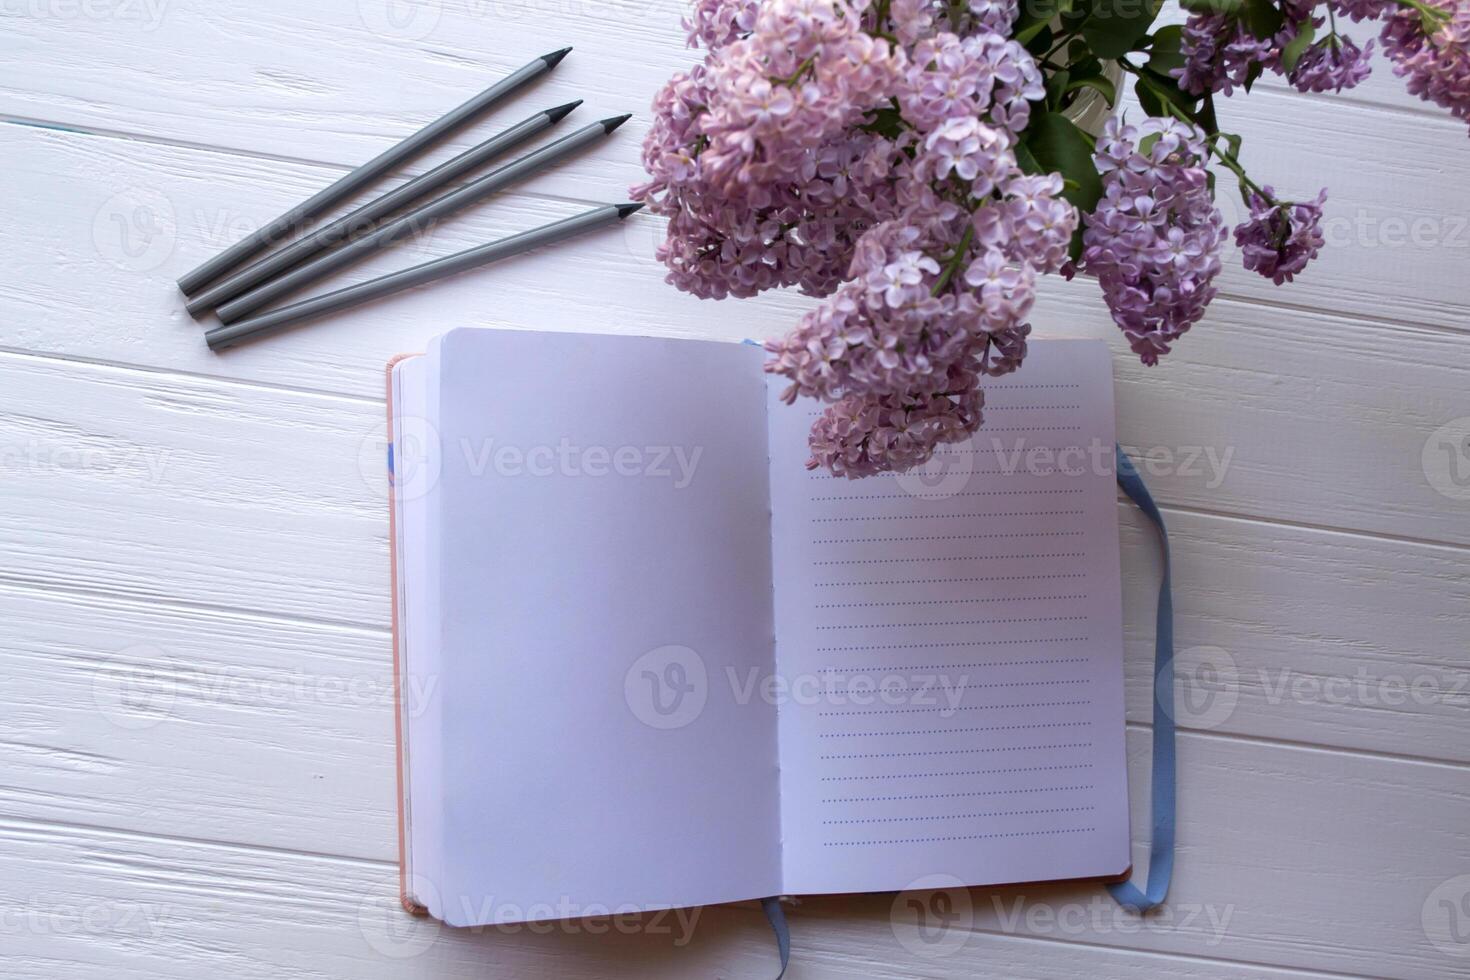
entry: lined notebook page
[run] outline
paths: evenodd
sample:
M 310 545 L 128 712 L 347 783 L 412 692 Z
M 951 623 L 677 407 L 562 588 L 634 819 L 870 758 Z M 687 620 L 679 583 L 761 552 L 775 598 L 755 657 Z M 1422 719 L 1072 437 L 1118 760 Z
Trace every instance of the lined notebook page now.
M 1034 342 L 1022 372 L 986 383 L 985 425 L 968 443 L 945 447 L 925 473 L 849 480 L 802 468 L 813 407 L 779 404 L 780 381 L 771 384 L 771 481 L 775 589 L 785 891 L 800 894 L 904 889 L 931 875 L 947 875 L 971 885 L 1121 874 L 1129 865 L 1118 528 L 1113 470 L 1114 414 L 1110 358 L 1105 344 L 1094 341 Z

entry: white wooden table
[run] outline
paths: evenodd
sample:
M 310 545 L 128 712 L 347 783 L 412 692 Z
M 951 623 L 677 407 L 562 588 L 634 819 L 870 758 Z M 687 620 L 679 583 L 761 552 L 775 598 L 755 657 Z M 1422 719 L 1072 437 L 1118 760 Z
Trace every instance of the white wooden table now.
M 780 332 L 809 301 L 790 294 L 741 303 L 700 303 L 665 286 L 651 252 L 662 226 L 654 217 L 218 356 L 207 351 L 171 282 L 204 258 L 534 55 L 570 42 L 577 50 L 554 75 L 475 132 L 580 95 L 588 118 L 633 109 L 637 118 L 604 147 L 359 272 L 362 276 L 626 196 L 655 87 L 686 62 L 676 0 L 22 0 L 0 3 L 0 505 L 0 973 L 9 978 L 763 977 L 774 972 L 768 933 L 754 906 L 705 910 L 692 934 L 495 931 L 456 935 L 397 912 L 386 522 L 377 458 L 384 359 L 454 325 L 507 325 L 734 338 Z M 961 940 L 926 947 L 888 896 L 810 901 L 794 912 L 795 978 L 1470 976 L 1470 660 L 1467 637 L 1470 459 L 1463 455 L 1470 405 L 1470 146 L 1463 125 L 1408 98 L 1380 59 L 1372 82 L 1346 97 L 1302 97 L 1264 79 L 1254 97 L 1225 104 L 1226 124 L 1246 134 L 1246 163 L 1294 197 L 1330 185 L 1330 248 L 1298 285 L 1278 290 L 1231 262 L 1210 315 L 1157 370 L 1128 357 L 1091 283 L 1047 282 L 1036 321 L 1040 334 L 1104 336 L 1115 346 L 1122 440 L 1140 453 L 1173 533 L 1183 694 L 1178 865 L 1169 911 L 1139 924 L 1088 886 L 1021 887 L 976 895 L 954 920 Z M 1154 541 L 1131 511 L 1123 515 L 1136 834 L 1145 860 Z

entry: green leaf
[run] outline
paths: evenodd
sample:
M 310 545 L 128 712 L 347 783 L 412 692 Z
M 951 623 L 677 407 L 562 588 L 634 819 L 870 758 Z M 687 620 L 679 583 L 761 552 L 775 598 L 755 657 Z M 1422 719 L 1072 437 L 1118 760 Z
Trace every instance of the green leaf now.
M 1312 45 L 1315 35 L 1315 26 L 1313 18 L 1309 16 L 1297 25 L 1297 35 L 1282 48 L 1281 59 L 1283 69 L 1289 74 L 1295 69 L 1301 58 Z
M 1257 61 L 1253 61 L 1248 65 L 1246 74 L 1244 78 L 1243 86 L 1246 92 L 1249 92 L 1254 84 L 1262 75 L 1264 71 L 1264 66 L 1262 62 Z
M 1028 52 L 1037 58 L 1044 56 L 1051 48 L 1054 42 L 1054 35 L 1047 24 L 1042 24 L 1040 31 L 1033 35 L 1029 41 L 1022 44 Z
M 1091 88 L 1100 93 L 1110 107 L 1116 104 L 1117 95 L 1115 86 L 1111 80 L 1100 75 L 1095 77 L 1081 78 L 1071 81 L 1066 87 L 1065 91 L 1070 92 L 1084 88 Z
M 1285 20 L 1280 8 L 1271 0 L 1245 0 L 1244 9 L 1244 22 L 1253 35 L 1260 40 L 1269 40 L 1283 27 Z
M 1246 0 L 1180 0 L 1180 7 L 1190 13 L 1239 15 L 1243 12 Z
M 1093 52 L 1101 58 L 1119 58 L 1135 48 L 1148 32 L 1158 12 L 1158 0 L 1096 0 L 1092 13 L 1082 25 L 1082 34 Z
M 1059 172 L 1065 183 L 1063 195 L 1084 213 L 1092 211 L 1102 193 L 1102 183 L 1092 159 L 1093 142 L 1061 113 L 1045 113 L 1033 117 L 1025 133 L 1024 144 L 1042 172 Z
M 1049 25 L 1052 20 L 1063 12 L 1063 6 L 1070 7 L 1070 0 L 1033 0 L 1024 4 L 1014 26 L 1014 39 L 1024 46 Z
M 1025 141 L 1017 144 L 1015 151 L 1018 165 L 1024 173 L 1034 175 L 1048 172 L 1035 157 L 1025 143 Z
M 1149 49 L 1150 55 L 1148 62 L 1149 67 L 1160 74 L 1168 76 L 1174 68 L 1182 68 L 1185 64 L 1186 60 L 1182 52 L 1182 25 L 1168 25 L 1154 32 Z
M 1063 94 L 1068 91 L 1068 84 L 1070 80 L 1070 73 L 1064 70 L 1055 72 L 1046 82 L 1046 104 L 1052 108 L 1060 109 Z
M 1015 32 L 1014 39 L 1024 47 L 1032 40 L 1044 30 L 1048 30 L 1049 22 L 1044 20 L 1039 20 Z
M 862 131 L 877 135 L 887 139 L 895 139 L 901 133 L 903 124 L 900 111 L 897 106 L 890 106 L 874 110 L 864 124 L 859 127 Z
M 1166 101 L 1175 105 L 1191 118 L 1195 117 L 1195 107 L 1198 97 L 1184 92 L 1179 88 L 1176 79 L 1158 73 L 1146 66 L 1140 73 L 1135 89 L 1141 105 L 1149 115 L 1159 117 L 1174 117 L 1166 107 Z

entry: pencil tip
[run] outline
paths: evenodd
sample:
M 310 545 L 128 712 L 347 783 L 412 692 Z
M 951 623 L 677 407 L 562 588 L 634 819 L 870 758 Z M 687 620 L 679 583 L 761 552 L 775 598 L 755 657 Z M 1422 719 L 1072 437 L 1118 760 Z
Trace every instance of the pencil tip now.
M 576 108 L 581 105 L 583 100 L 578 99 L 568 103 L 546 110 L 546 114 L 553 123 L 559 121 Z
M 618 215 L 620 220 L 642 209 L 645 205 L 641 202 L 635 203 L 631 202 L 616 206 L 618 211 Z
M 544 61 L 548 69 L 555 68 L 560 61 L 572 50 L 571 45 L 562 49 L 543 55 L 541 59 Z
M 610 133 L 631 117 L 631 113 L 622 115 L 601 120 L 605 133 Z

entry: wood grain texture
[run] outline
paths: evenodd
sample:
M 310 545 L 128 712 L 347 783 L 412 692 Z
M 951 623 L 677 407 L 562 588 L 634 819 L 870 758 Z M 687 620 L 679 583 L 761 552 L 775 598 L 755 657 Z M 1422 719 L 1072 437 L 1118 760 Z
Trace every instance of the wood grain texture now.
M 551 105 L 589 94 L 588 119 L 633 110 L 636 119 L 596 151 L 521 186 L 523 190 L 582 200 L 614 201 L 643 179 L 638 152 L 652 95 L 674 70 L 688 66 L 676 0 L 529 0 L 501 3 L 476 0 L 410 5 L 397 0 L 370 0 L 304 7 L 282 0 L 250 4 L 248 18 L 232 5 L 153 1 L 161 5 L 158 18 L 19 16 L 5 43 L 16 55 L 0 68 L 0 115 L 347 167 L 364 161 L 547 47 L 549 15 L 576 51 L 529 96 Z M 1456 284 L 1470 252 L 1470 187 L 1444 177 L 1470 162 L 1463 125 L 1439 113 L 1405 110 L 1410 98 L 1331 100 L 1310 97 L 1267 84 L 1254 96 L 1225 102 L 1225 125 L 1246 139 L 1245 161 L 1257 178 L 1292 196 L 1311 197 L 1324 182 L 1332 187 L 1326 254 L 1286 295 L 1231 261 L 1220 281 L 1225 293 L 1310 309 L 1327 309 L 1397 322 L 1470 327 L 1470 306 Z M 238 237 L 221 234 L 236 221 L 251 229 L 285 208 L 258 209 L 253 201 L 211 188 L 209 247 L 183 249 L 167 268 L 173 279 Z M 436 159 L 525 114 L 526 102 L 518 102 L 445 146 Z M 1374 92 L 1402 88 L 1381 57 Z M 1244 218 L 1234 192 L 1219 195 L 1228 220 Z M 1374 287 L 1385 275 L 1405 285 L 1388 301 Z M 320 188 L 339 173 L 315 173 L 307 186 Z M 289 146 L 278 142 L 282 128 L 291 133 Z
M 45 190 L 18 202 L 16 220 L 0 230 L 0 255 L 17 274 L 0 285 L 0 346 L 118 364 L 146 363 L 177 370 L 379 399 L 381 363 L 451 326 L 520 326 L 735 339 L 776 335 L 811 301 L 783 294 L 740 303 L 704 303 L 668 288 L 650 256 L 659 222 L 638 216 L 621 229 L 560 246 L 555 263 L 527 256 L 306 326 L 280 337 L 217 355 L 207 351 L 172 287 L 171 257 L 190 248 L 187 219 L 159 252 L 131 261 L 113 219 L 138 220 L 134 209 L 164 202 L 174 216 L 205 215 L 224 189 L 262 202 L 255 213 L 266 217 L 310 189 L 307 168 L 214 153 L 8 126 L 1 135 L 24 179 Z M 1443 497 L 1431 488 L 1419 462 L 1425 441 L 1440 425 L 1469 412 L 1470 352 L 1458 332 L 1351 319 L 1337 314 L 1221 299 L 1160 367 L 1148 370 L 1128 356 L 1090 282 L 1046 281 L 1034 320 L 1043 334 L 1102 337 L 1118 350 L 1120 438 L 1125 445 L 1175 462 L 1148 470 L 1157 492 L 1168 502 L 1263 517 L 1470 544 L 1465 503 Z M 515 197 L 443 227 L 405 251 L 378 257 L 353 272 L 362 277 L 576 212 L 579 204 Z M 202 217 L 194 226 L 198 235 L 216 222 Z M 211 250 L 202 242 L 185 267 Z M 81 292 L 70 285 L 79 279 L 97 285 Z
M 410 920 L 391 901 L 396 871 L 384 864 L 0 818 L 0 856 L 25 869 L 25 877 L 0 879 L 0 898 L 8 912 L 7 978 L 50 980 L 61 964 L 75 980 L 189 980 L 224 969 L 243 980 L 317 980 L 324 977 L 481 979 L 486 976 L 554 977 L 578 980 L 622 976 L 650 979 L 774 976 L 775 956 L 764 919 L 753 906 L 704 908 L 690 924 L 650 919 L 593 934 L 584 924 L 546 933 L 492 928 L 477 932 L 443 929 L 430 920 Z M 1326 971 L 1304 971 L 1097 945 L 1087 934 L 1061 941 L 1006 933 L 968 932 L 961 947 L 945 956 L 916 957 L 901 944 L 887 913 L 870 902 L 858 915 L 807 906 L 792 912 L 794 939 L 802 954 L 789 975 L 806 979 L 953 980 L 987 974 L 1026 980 L 1122 979 L 1164 974 L 1184 980 L 1286 980 L 1340 976 Z
M 705 909 L 687 945 L 667 933 L 461 934 L 405 919 L 394 906 L 393 802 L 381 428 L 381 363 L 451 326 L 480 325 L 740 339 L 778 334 L 813 301 L 790 293 L 739 303 L 700 303 L 667 287 L 650 253 L 664 226 L 644 214 L 614 233 L 569 243 L 218 356 L 208 352 L 171 283 L 180 273 L 535 54 L 567 42 L 578 48 L 556 74 L 412 171 L 539 107 L 586 95 L 586 119 L 633 108 L 636 120 L 596 151 L 348 274 L 357 279 L 618 199 L 640 178 L 636 153 L 652 91 L 692 56 L 681 44 L 677 0 L 346 0 L 317 4 L 136 0 L 81 4 L 54 1 L 0 9 L 0 120 L 10 191 L 0 205 L 0 651 L 0 934 L 7 977 L 485 977 L 746 977 L 772 973 L 769 933 L 754 907 Z M 1467 415 L 1470 150 L 1463 127 L 1408 96 L 1380 58 L 1374 80 L 1344 96 L 1303 97 L 1266 78 L 1255 96 L 1222 105 L 1222 122 L 1246 135 L 1246 164 L 1291 195 L 1330 185 L 1329 247 L 1298 284 L 1279 290 L 1228 262 L 1219 302 L 1158 370 L 1128 357 L 1091 283 L 1047 281 L 1035 317 L 1039 334 L 1106 337 L 1115 349 L 1120 433 L 1166 510 L 1174 540 L 1182 735 L 1179 869 L 1167 921 L 1122 916 L 1092 885 L 1028 886 L 966 895 L 959 948 L 938 958 L 903 929 L 904 901 L 880 896 L 809 901 L 794 912 L 795 978 L 1133 978 L 1470 977 L 1470 963 L 1430 944 L 1419 918 L 1436 885 L 1470 871 L 1469 660 L 1464 645 L 1470 503 L 1434 492 L 1420 456 L 1442 424 Z M 1127 507 L 1123 519 L 1132 797 L 1140 863 L 1145 853 L 1155 540 Z

